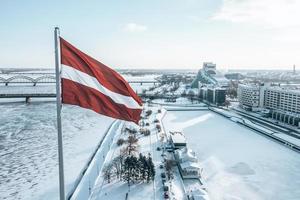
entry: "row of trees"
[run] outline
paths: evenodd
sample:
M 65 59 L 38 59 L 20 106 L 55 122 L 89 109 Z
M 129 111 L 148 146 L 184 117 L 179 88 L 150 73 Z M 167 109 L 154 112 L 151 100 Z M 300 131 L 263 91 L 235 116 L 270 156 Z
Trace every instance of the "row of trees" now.
M 154 180 L 155 174 L 155 169 L 154 164 L 150 155 L 147 157 L 143 155 L 140 153 L 138 158 L 132 155 L 127 157 L 126 158 L 124 162 L 123 169 L 123 180 L 127 182 L 130 186 L 130 182 L 143 181 L 147 181 L 147 184 L 150 180 Z
M 121 154 L 113 159 L 112 162 L 105 166 L 104 173 L 104 178 L 109 184 L 113 177 L 115 177 L 120 180 L 122 180 L 126 182 L 127 182 L 129 186 L 131 182 L 133 183 L 141 181 L 143 182 L 146 181 L 147 183 L 151 180 L 154 180 L 155 174 L 155 169 L 154 164 L 150 155 L 146 156 L 140 153 L 138 157 L 137 157 L 133 155 L 127 155 Z

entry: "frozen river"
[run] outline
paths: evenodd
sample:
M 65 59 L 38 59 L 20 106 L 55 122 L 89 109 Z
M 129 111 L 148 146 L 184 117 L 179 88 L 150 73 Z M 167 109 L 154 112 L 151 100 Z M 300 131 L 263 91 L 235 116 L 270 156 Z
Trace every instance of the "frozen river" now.
M 225 118 L 209 111 L 173 111 L 167 113 L 163 121 L 166 131 L 180 130 L 184 132 L 187 138 L 188 146 L 195 151 L 203 168 L 203 174 L 206 185 L 212 199 L 223 199 L 230 200 L 245 199 L 254 200 L 265 199 L 288 200 L 296 200 L 300 199 L 300 154 L 297 153 L 283 146 Z
M 33 200 L 38 199 L 58 199 L 58 169 L 57 146 L 56 115 L 56 105 L 54 101 L 48 102 L 33 102 L 29 104 L 22 103 L 1 103 L 0 108 L 0 200 L 8 199 L 10 200 L 25 199 Z M 64 144 L 65 174 L 67 191 L 71 189 L 74 182 L 101 140 L 113 120 L 110 118 L 99 115 L 91 111 L 73 106 L 64 105 L 62 113 L 63 138 Z

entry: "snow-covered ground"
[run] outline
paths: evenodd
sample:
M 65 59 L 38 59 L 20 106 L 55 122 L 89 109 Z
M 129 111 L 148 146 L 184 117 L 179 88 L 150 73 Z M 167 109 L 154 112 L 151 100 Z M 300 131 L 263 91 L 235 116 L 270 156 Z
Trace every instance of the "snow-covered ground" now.
M 206 111 L 168 112 L 163 121 L 166 131 L 182 130 L 186 135 L 189 147 L 195 151 L 204 169 L 203 176 L 208 191 L 211 199 L 247 199 L 251 200 L 268 199 L 276 199 L 280 200 L 293 199 L 300 199 L 300 192 L 299 188 L 300 182 L 300 159 L 299 154 L 240 125 L 210 111 Z
M 28 199 L 32 200 L 37 199 L 58 199 L 58 169 L 57 146 L 56 115 L 56 105 L 53 100 L 52 102 L 32 102 L 31 104 L 17 103 L 12 103 L 0 104 L 0 199 Z M 77 178 L 112 122 L 113 119 L 105 117 L 88 110 L 73 106 L 64 105 L 62 115 L 65 168 L 65 179 L 67 192 L 72 188 L 75 180 Z
M 158 193 L 159 190 L 162 186 L 159 187 L 158 180 L 159 182 L 159 174 L 156 174 L 157 178 L 154 182 L 146 183 L 132 184 L 129 188 L 126 182 L 118 180 L 117 178 L 113 179 L 111 183 L 107 183 L 104 179 L 102 170 L 99 177 L 93 189 L 91 197 L 92 200 L 100 200 L 125 199 L 126 193 L 128 193 L 129 199 L 156 199 L 155 196 L 162 196 L 162 194 Z M 148 136 L 138 136 L 138 151 L 144 155 L 151 154 L 154 163 L 158 169 L 157 159 L 160 159 L 160 155 L 156 152 L 155 147 L 156 149 L 157 137 L 155 131 L 155 125 L 150 125 L 151 134 Z M 116 143 L 119 138 L 127 139 L 125 138 L 129 136 L 124 132 L 118 132 L 113 142 L 110 150 L 107 155 L 107 157 L 104 164 L 107 165 L 114 158 L 120 153 L 120 151 L 124 146 L 119 147 Z M 135 127 L 138 131 L 139 127 L 132 123 L 127 122 L 123 128 L 128 127 Z
M 162 148 L 162 143 L 159 138 L 161 133 L 157 133 L 156 124 L 152 122 L 156 119 L 160 120 L 165 112 L 157 113 L 158 107 L 152 107 L 153 114 L 144 122 L 148 122 L 151 126 L 146 126 L 151 132 L 149 136 L 145 136 L 139 135 L 138 146 L 138 151 L 147 156 L 150 153 L 154 164 L 156 173 L 154 181 L 147 183 L 141 183 L 131 184 L 130 189 L 125 182 L 114 178 L 111 183 L 107 183 L 104 179 L 103 172 L 101 172 L 92 191 L 91 200 L 106 200 L 125 199 L 127 193 L 128 195 L 128 199 L 134 200 L 149 199 L 160 200 L 164 199 L 163 196 L 163 186 L 161 178 L 161 173 L 166 171 L 158 166 L 162 163 L 163 158 L 161 155 L 163 151 L 157 151 L 157 147 Z M 169 194 L 172 200 L 179 200 L 184 199 L 184 195 L 183 186 L 180 181 L 181 179 L 177 168 L 174 168 L 174 179 L 167 181 L 165 184 L 169 186 L 170 192 Z M 105 165 L 111 162 L 111 160 L 119 154 L 121 148 L 124 148 L 124 146 L 118 147 L 116 143 L 119 138 L 127 139 L 125 138 L 128 137 L 128 133 L 123 132 L 122 134 L 118 132 L 112 144 L 112 147 L 108 153 L 105 161 Z M 126 122 L 124 127 L 135 127 L 138 129 L 133 123 Z M 167 156 L 172 154 L 166 152 Z

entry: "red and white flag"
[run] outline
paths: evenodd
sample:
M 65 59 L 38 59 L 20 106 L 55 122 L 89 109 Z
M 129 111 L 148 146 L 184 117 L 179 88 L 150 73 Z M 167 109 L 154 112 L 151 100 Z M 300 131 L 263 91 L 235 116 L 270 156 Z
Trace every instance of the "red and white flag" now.
M 85 108 L 93 110 L 96 112 L 110 117 L 138 123 L 142 109 L 142 102 L 123 77 L 113 70 L 96 60 L 82 52 L 60 37 L 62 73 L 61 71 L 62 93 L 62 103 L 76 105 Z

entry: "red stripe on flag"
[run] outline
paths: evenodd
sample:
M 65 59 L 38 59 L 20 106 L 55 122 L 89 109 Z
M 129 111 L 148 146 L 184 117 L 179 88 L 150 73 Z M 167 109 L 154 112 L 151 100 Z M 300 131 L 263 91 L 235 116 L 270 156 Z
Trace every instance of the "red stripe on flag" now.
M 62 102 L 68 104 L 77 105 L 81 107 L 93 110 L 98 113 L 106 115 L 111 117 L 128 121 L 133 121 L 136 123 L 138 123 L 142 109 L 130 109 L 125 106 L 121 104 L 117 104 L 110 98 L 94 89 L 63 78 L 62 81 Z
M 125 81 L 123 77 L 116 72 L 100 62 L 82 52 L 66 41 L 60 37 L 61 53 L 61 63 L 68 66 L 75 68 L 87 74 L 96 78 L 103 86 L 112 91 L 126 96 L 130 96 L 137 101 L 139 105 L 142 105 L 142 101 L 140 99 L 132 89 L 129 85 L 127 81 Z

